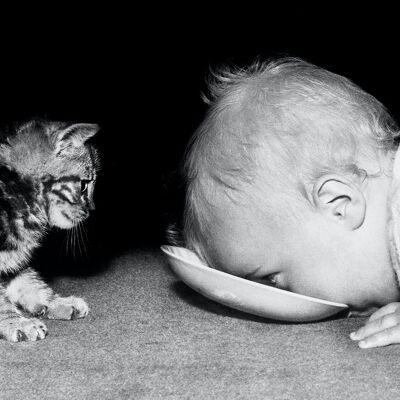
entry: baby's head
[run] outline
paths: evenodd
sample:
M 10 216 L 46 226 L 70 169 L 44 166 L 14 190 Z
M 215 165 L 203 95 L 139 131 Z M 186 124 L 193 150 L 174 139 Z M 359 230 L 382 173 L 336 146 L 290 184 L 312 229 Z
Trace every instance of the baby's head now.
M 274 62 L 254 65 L 247 69 L 220 72 L 210 85 L 209 112 L 193 138 L 186 157 L 187 192 L 184 233 L 186 245 L 195 251 L 212 267 L 254 280 L 264 280 L 284 289 L 337 302 L 343 302 L 358 310 L 369 309 L 398 299 L 398 289 L 390 255 L 387 230 L 389 215 L 387 204 L 391 186 L 391 171 L 396 148 L 395 139 L 398 135 L 398 128 L 381 103 L 345 78 L 297 59 L 282 59 Z

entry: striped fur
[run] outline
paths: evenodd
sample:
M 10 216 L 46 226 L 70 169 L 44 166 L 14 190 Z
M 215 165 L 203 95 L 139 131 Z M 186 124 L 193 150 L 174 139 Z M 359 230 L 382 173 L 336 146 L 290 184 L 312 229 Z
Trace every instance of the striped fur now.
M 73 296 L 64 298 L 56 295 L 28 264 L 33 250 L 39 246 L 48 229 L 53 226 L 65 229 L 72 228 L 88 217 L 90 211 L 94 208 L 93 193 L 98 165 L 98 157 L 95 149 L 85 142 L 98 131 L 97 125 L 89 124 L 69 124 L 38 121 L 31 121 L 3 138 L 0 144 L 0 335 L 11 341 L 34 340 L 43 339 L 47 333 L 47 327 L 37 318 L 72 319 L 87 316 L 88 308 L 84 300 Z

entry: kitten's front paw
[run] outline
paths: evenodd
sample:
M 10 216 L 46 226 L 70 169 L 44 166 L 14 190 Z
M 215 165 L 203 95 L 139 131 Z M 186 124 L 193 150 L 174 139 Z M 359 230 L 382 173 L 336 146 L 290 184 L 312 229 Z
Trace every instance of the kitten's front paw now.
M 48 304 L 46 312 L 45 317 L 49 319 L 54 319 L 69 320 L 86 317 L 89 311 L 89 308 L 85 301 L 81 298 L 72 296 L 68 297 L 58 297 L 56 298 Z
M 8 340 L 13 342 L 30 341 L 34 341 L 44 339 L 46 336 L 48 331 L 47 328 L 43 322 L 37 319 L 33 319 L 22 317 L 12 317 L 0 321 L 0 332 L 3 337 Z

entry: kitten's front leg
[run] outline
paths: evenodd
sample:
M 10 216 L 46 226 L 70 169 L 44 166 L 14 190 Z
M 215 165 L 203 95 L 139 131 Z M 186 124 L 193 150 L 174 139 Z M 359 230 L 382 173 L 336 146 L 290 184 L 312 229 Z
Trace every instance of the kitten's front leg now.
M 26 318 L 19 315 L 15 306 L 9 302 L 6 297 L 4 288 L 0 283 L 0 337 L 3 337 L 8 340 L 14 342 L 18 342 L 26 340 L 33 341 L 44 339 L 47 334 L 47 328 L 40 320 L 33 318 Z
M 65 297 L 61 297 L 55 294 L 51 288 L 44 282 L 34 270 L 28 268 L 15 277 L 9 284 L 6 289 L 6 295 L 13 304 L 22 308 L 26 311 L 35 316 L 51 319 L 56 319 L 69 320 L 79 318 L 83 318 L 88 314 L 89 309 L 86 303 L 83 299 L 73 296 Z

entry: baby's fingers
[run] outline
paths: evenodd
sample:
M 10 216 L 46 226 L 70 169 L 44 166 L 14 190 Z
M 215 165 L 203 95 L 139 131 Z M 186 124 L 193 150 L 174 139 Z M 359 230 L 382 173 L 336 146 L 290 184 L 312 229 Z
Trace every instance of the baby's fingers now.
M 358 344 L 360 348 L 366 348 L 379 347 L 397 343 L 400 343 L 400 326 L 395 326 L 390 328 L 389 328 L 374 334 L 362 340 Z
M 382 317 L 385 315 L 400 311 L 400 302 L 394 302 L 389 304 L 388 304 L 381 308 L 376 311 L 369 317 L 368 322 L 373 321 Z
M 367 322 L 364 326 L 357 331 L 352 333 L 350 336 L 352 340 L 362 340 L 373 335 L 393 327 L 399 326 L 399 338 L 400 336 L 400 313 L 392 313 L 383 316 L 383 317 Z

